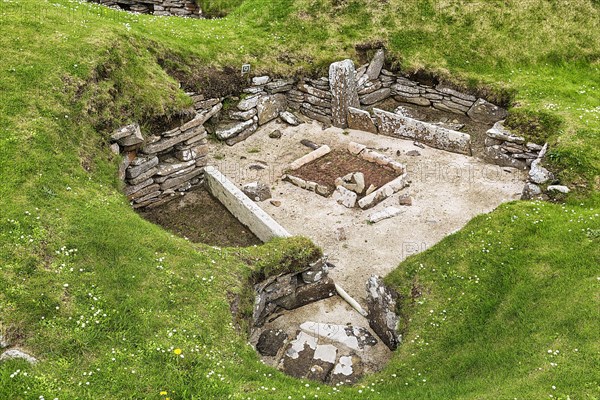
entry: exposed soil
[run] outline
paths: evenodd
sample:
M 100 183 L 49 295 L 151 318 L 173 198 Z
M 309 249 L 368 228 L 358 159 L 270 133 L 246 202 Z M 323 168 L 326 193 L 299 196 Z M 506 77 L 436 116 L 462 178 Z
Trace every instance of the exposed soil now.
M 329 187 L 332 192 L 336 187 L 334 182 L 338 178 L 354 172 L 362 172 L 365 177 L 365 186 L 368 188 L 371 184 L 378 188 L 382 186 L 396 178 L 398 174 L 379 165 L 369 162 L 346 151 L 337 149 L 330 152 L 330 153 L 293 171 L 293 175 L 308 181 L 312 181 Z
M 155 209 L 140 213 L 142 217 L 178 235 L 185 237 L 194 242 L 219 246 L 244 247 L 262 243 L 259 239 L 247 228 L 236 219 L 223 205 L 203 188 L 196 188 L 180 198 Z

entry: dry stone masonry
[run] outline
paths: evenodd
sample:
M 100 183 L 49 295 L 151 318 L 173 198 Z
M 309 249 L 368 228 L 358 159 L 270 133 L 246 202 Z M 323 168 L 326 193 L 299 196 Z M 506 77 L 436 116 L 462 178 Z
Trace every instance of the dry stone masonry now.
M 93 2 L 107 6 L 121 9 L 133 12 L 145 14 L 150 14 L 158 16 L 174 16 L 198 18 L 202 17 L 202 11 L 195 0 L 90 0 Z

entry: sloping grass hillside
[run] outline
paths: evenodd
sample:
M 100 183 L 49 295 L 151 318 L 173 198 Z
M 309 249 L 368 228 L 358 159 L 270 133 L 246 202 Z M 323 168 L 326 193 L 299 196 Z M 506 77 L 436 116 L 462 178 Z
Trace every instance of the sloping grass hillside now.
M 0 253 L 0 331 L 6 340 L 40 358 L 36 366 L 13 360 L 0 364 L 0 399 L 226 399 L 377 398 L 436 399 L 598 399 L 600 280 L 600 95 L 600 6 L 597 1 L 550 2 L 541 0 L 489 2 L 445 1 L 244 0 L 224 19 L 202 21 L 132 15 L 70 0 L 0 1 Z M 319 253 L 306 239 L 281 240 L 251 249 L 226 249 L 192 244 L 138 218 L 121 194 L 116 172 L 120 160 L 107 150 L 107 138 L 112 127 L 138 120 L 146 131 L 190 105 L 176 77 L 189 87 L 215 84 L 209 74 L 251 62 L 254 71 L 279 74 L 322 73 L 330 62 L 347 57 L 360 61 L 369 45 L 381 41 L 398 67 L 409 72 L 424 68 L 467 88 L 478 88 L 511 100 L 514 115 L 526 116 L 524 125 L 546 120 L 541 111 L 562 122 L 541 129 L 552 145 L 551 161 L 561 180 L 576 190 L 560 204 L 515 201 L 479 218 L 432 249 L 406 261 L 386 279 L 403 294 L 404 342 L 386 369 L 353 387 L 333 388 L 293 379 L 261 364 L 231 315 L 230 306 L 236 297 L 247 295 L 246 280 L 256 271 L 291 267 Z

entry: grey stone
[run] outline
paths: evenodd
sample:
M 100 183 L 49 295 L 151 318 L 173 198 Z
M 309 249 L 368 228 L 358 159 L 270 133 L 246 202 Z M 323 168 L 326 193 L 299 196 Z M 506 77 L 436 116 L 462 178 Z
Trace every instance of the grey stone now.
M 177 136 L 169 138 L 162 139 L 156 142 L 149 144 L 144 145 L 142 148 L 142 152 L 146 154 L 155 154 L 166 150 L 170 148 L 195 136 L 204 131 L 204 127 L 198 127 L 198 128 L 190 130 Z
M 359 97 L 373 92 L 382 88 L 382 86 L 383 86 L 381 82 L 377 80 L 378 81 L 369 81 L 367 82 L 363 85 L 358 88 L 358 93 Z
M 324 277 L 326 276 L 326 273 L 321 270 L 309 270 L 307 271 L 306 271 L 301 274 L 302 280 L 305 283 L 314 283 L 319 281 Z
M 399 322 L 399 318 L 396 314 L 396 310 L 398 295 L 394 290 L 385 286 L 381 278 L 374 275 L 369 278 L 366 285 L 367 294 L 368 316 L 369 325 L 387 347 L 393 351 L 398 347 L 400 340 L 397 330 Z
M 359 101 L 356 86 L 354 65 L 350 59 L 331 64 L 329 70 L 329 81 L 332 94 L 332 121 L 334 126 L 345 129 L 348 125 L 347 121 L 348 109 L 350 107 L 359 108 Z
M 376 223 L 386 219 L 392 218 L 398 215 L 402 212 L 401 210 L 395 207 L 390 206 L 380 211 L 374 213 L 368 216 L 367 220 L 371 223 Z
M 286 97 L 282 94 L 273 94 L 275 95 L 265 96 L 260 98 L 256 106 L 258 114 L 258 124 L 263 125 L 278 117 L 281 112 L 287 108 L 287 101 Z
M 137 178 L 128 179 L 128 183 L 131 185 L 136 185 L 143 182 L 148 179 L 155 175 L 158 170 L 158 167 L 154 167 L 152 168 L 136 177 Z
M 377 133 L 377 128 L 369 112 L 353 107 L 349 107 L 348 110 L 347 123 L 348 121 L 348 128 L 373 133 Z
M 129 185 L 125 187 L 124 191 L 125 195 L 129 196 L 154 183 L 154 180 L 151 178 L 147 179 L 147 180 L 136 185 Z
M 269 134 L 269 138 L 274 139 L 278 139 L 282 137 L 282 132 L 279 130 L 275 130 L 270 133 Z
M 519 144 L 525 144 L 525 138 L 513 134 L 508 130 L 504 126 L 504 121 L 497 121 L 493 126 L 493 127 L 486 132 L 487 137 L 498 140 L 503 141 Z
M 347 384 L 352 384 L 357 382 L 361 378 L 364 373 L 364 364 L 358 356 L 354 354 L 344 355 L 339 357 L 338 361 L 331 372 L 328 381 L 328 383 L 332 385 Z
M 109 148 L 112 153 L 116 155 L 120 154 L 120 147 L 118 143 L 114 143 L 110 145 Z
M 194 108 L 197 110 L 207 111 L 212 109 L 215 106 L 221 102 L 219 98 L 212 98 L 214 99 L 203 100 L 196 102 L 195 101 Z
M 436 86 L 436 90 L 444 94 L 445 94 L 463 99 L 463 100 L 467 100 L 475 102 L 477 98 L 471 95 L 460 92 L 450 88 L 444 87 L 441 85 Z
M 156 184 L 152 184 L 150 185 L 145 187 L 135 192 L 128 195 L 128 200 L 135 200 L 145 196 L 156 191 L 160 189 L 160 185 Z
M 234 120 L 245 121 L 252 119 L 257 113 L 257 112 L 256 108 L 253 108 L 247 111 L 230 111 L 229 116 L 230 118 Z
M 393 98 L 397 101 L 416 105 L 426 107 L 431 105 L 431 101 L 426 98 L 422 97 L 406 97 L 401 95 L 397 95 Z
M 485 123 L 494 123 L 507 117 L 507 111 L 500 107 L 486 101 L 486 100 L 479 98 L 468 111 L 467 114 L 470 118 L 478 122 Z
M 116 141 L 120 146 L 126 148 L 126 150 L 130 150 L 138 148 L 143 143 L 144 139 L 141 133 L 140 128 L 138 124 L 134 124 L 121 128 L 120 132 L 124 131 L 130 134 L 121 138 Z
M 407 85 L 400 83 L 396 83 L 391 86 L 392 94 L 395 95 L 416 95 L 420 94 L 420 90 L 418 87 Z
M 325 382 L 334 365 L 337 354 L 335 347 L 326 345 L 319 345 L 316 338 L 309 335 L 301 331 L 296 338 L 290 342 L 281 361 L 281 367 L 284 372 L 289 375 L 300 379 L 305 378 Z M 322 359 L 331 360 L 332 354 L 334 358 L 333 362 L 325 361 Z M 327 346 L 325 349 L 321 346 Z
M 152 157 L 138 157 L 132 161 L 126 171 L 126 177 L 129 179 L 135 178 L 147 171 L 158 165 L 159 161 L 158 157 L 154 156 Z
M 226 140 L 238 135 L 245 130 L 253 125 L 255 122 L 253 119 L 239 123 L 228 124 L 224 126 L 218 128 L 215 133 L 217 137 L 221 140 Z
M 521 160 L 514 158 L 507 154 L 502 151 L 500 146 L 494 145 L 495 146 L 484 147 L 484 157 L 487 162 L 500 166 L 505 167 L 510 167 L 520 169 L 526 169 L 526 163 Z
M 545 168 L 541 165 L 542 160 L 539 158 L 532 162 L 531 167 L 529 173 L 529 179 L 534 183 L 539 184 L 543 184 L 554 178 L 553 177 L 552 173 Z
M 419 156 L 422 154 L 419 151 L 415 150 L 409 150 L 411 151 L 407 151 L 406 154 L 408 156 Z
M 314 96 L 307 94 L 305 97 L 304 101 L 311 104 L 312 105 L 326 109 L 330 109 L 332 106 L 332 104 L 330 100 L 326 100 L 319 97 Z
M 448 151 L 469 155 L 471 155 L 471 138 L 468 134 L 450 130 L 444 128 L 378 109 L 374 109 L 375 118 L 380 134 L 390 136 L 416 140 L 426 143 L 432 147 Z
M 281 348 L 284 346 L 287 340 L 288 336 L 285 332 L 279 329 L 268 329 L 270 330 L 263 331 L 259 337 L 256 348 L 259 353 L 264 356 L 276 356 Z
M 203 168 L 196 168 L 188 173 L 177 177 L 168 179 L 160 185 L 161 190 L 164 190 L 172 188 L 182 184 L 198 176 L 203 173 Z
M 253 200 L 258 202 L 266 200 L 271 198 L 271 192 L 269 186 L 261 182 L 252 182 L 247 184 L 243 185 L 241 189 L 243 193 Z
M 542 150 L 543 146 L 535 143 L 529 142 L 526 145 L 527 149 L 531 151 L 535 151 L 538 152 Z
M 332 99 L 332 95 L 330 91 L 326 90 L 322 90 L 311 86 L 306 84 L 300 84 L 298 87 L 299 90 L 303 92 L 307 93 L 313 96 L 321 98 L 325 100 L 330 100 Z
M 326 125 L 332 125 L 332 121 L 331 118 L 326 115 L 321 114 L 316 112 L 312 109 L 306 106 L 307 103 L 303 103 L 300 110 L 303 114 L 312 119 L 320 122 Z
M 162 163 L 158 166 L 158 170 L 156 174 L 160 176 L 168 176 L 173 174 L 179 171 L 191 167 L 196 163 L 192 160 L 188 161 L 179 163 Z
M 374 104 L 383 100 L 384 100 L 390 96 L 391 90 L 388 88 L 383 88 L 376 91 L 366 95 L 360 98 L 361 103 L 367 105 L 369 105 Z
M 337 203 L 342 205 L 348 208 L 352 208 L 356 205 L 357 199 L 357 195 L 354 191 L 349 190 L 342 186 L 337 186 L 333 194 L 333 198 Z
M 369 78 L 370 80 L 374 80 L 378 78 L 380 74 L 384 64 L 385 60 L 385 53 L 384 49 L 378 49 L 375 54 L 365 73 Z
M 406 194 L 399 197 L 399 205 L 404 206 L 412 206 L 412 198 L 410 195 Z
M 261 96 L 259 95 L 256 95 L 245 98 L 238 103 L 237 108 L 241 111 L 247 111 L 251 109 L 256 107 Z
M 6 338 L 0 333 L 0 349 L 8 347 L 10 344 Z
M 569 193 L 570 191 L 570 190 L 567 186 L 561 185 L 551 185 L 547 187 L 547 190 L 550 192 L 559 192 L 565 194 Z
M 6 351 L 0 355 L 0 362 L 1 362 L 14 359 L 21 359 L 31 364 L 35 364 L 39 361 L 36 358 L 18 349 L 11 349 Z
M 469 110 L 469 108 L 458 104 L 457 103 L 453 103 L 447 100 L 443 100 L 440 102 L 433 102 L 433 107 L 442 111 L 463 115 L 464 114 Z
M 270 79 L 270 77 L 268 76 L 259 76 L 261 77 L 256 77 L 252 78 L 252 84 L 255 86 L 265 85 L 265 84 L 269 83 Z
M 226 140 L 226 143 L 228 146 L 232 146 L 244 140 L 245 140 L 257 131 L 258 127 L 258 123 L 256 121 L 257 118 L 256 115 L 252 121 L 254 123 L 252 124 L 247 128 L 237 135 L 231 138 Z
M 266 84 L 265 88 L 270 94 L 274 94 L 290 90 L 295 83 L 297 81 L 294 79 L 284 79 L 280 80 L 276 80 Z
M 362 327 L 358 327 L 314 322 L 310 321 L 306 321 L 300 325 L 300 329 L 309 335 L 338 344 L 355 351 L 362 350 L 366 347 L 372 347 L 378 343 L 377 339 L 366 329 Z
M 114 131 L 111 135 L 111 140 L 114 141 L 118 141 L 127 137 L 132 136 L 136 136 L 138 131 L 140 130 L 139 124 L 131 124 L 122 127 Z
M 288 111 L 283 111 L 281 112 L 280 112 L 279 116 L 282 120 L 288 124 L 293 126 L 297 126 L 301 124 L 301 122 L 296 115 Z
M 530 200 L 536 198 L 542 194 L 542 192 L 541 188 L 537 185 L 529 182 L 525 184 L 521 197 L 522 200 Z

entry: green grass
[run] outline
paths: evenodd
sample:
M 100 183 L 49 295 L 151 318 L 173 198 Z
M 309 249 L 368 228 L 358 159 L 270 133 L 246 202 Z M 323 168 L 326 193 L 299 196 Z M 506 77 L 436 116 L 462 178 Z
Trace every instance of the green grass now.
M 230 16 L 216 20 L 193 20 L 132 15 L 74 1 L 0 2 L 0 48 L 0 324 L 7 337 L 43 360 L 35 367 L 12 361 L 0 365 L 0 399 L 162 398 L 163 389 L 171 399 L 238 398 L 358 398 L 472 399 L 544 398 L 599 399 L 599 320 L 600 138 L 600 28 L 600 4 L 585 0 L 500 2 L 310 0 L 265 2 L 258 0 L 223 3 Z M 368 55 L 355 51 L 355 45 L 382 41 L 395 65 L 408 72 L 424 68 L 467 88 L 480 88 L 501 99 L 509 95 L 520 127 L 532 123 L 530 116 L 542 116 L 532 133 L 549 139 L 552 147 L 549 157 L 562 182 L 576 189 L 564 204 L 513 202 L 477 219 L 430 250 L 406 261 L 386 279 L 403 293 L 404 342 L 383 372 L 367 378 L 356 387 L 336 389 L 295 380 L 261 364 L 231 314 L 230 303 L 239 297 L 242 315 L 248 312 L 248 279 L 298 266 L 296 260 L 311 259 L 317 250 L 304 239 L 285 240 L 250 249 L 224 249 L 188 243 L 145 221 L 132 211 L 121 193 L 116 173 L 119 160 L 107 150 L 108 132 L 120 124 L 137 120 L 148 133 L 153 123 L 167 121 L 191 105 L 173 75 L 186 84 L 232 91 L 237 81 L 223 83 L 222 74 L 212 78 L 208 68 L 238 70 L 242 63 L 251 63 L 255 74 L 324 73 L 330 62 L 347 57 L 358 60 Z M 414 287 L 423 295 L 413 299 Z M 172 351 L 181 348 L 183 359 Z

